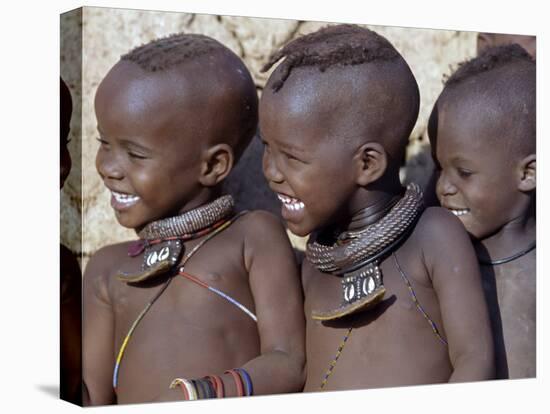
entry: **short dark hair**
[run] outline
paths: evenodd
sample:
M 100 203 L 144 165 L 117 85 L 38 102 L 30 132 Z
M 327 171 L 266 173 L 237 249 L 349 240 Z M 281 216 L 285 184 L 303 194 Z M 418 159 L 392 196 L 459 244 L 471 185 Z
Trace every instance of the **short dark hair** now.
M 156 39 L 133 49 L 129 52 L 121 56 L 120 62 L 130 62 L 137 65 L 146 72 L 153 73 L 161 73 L 177 67 L 181 64 L 208 56 L 217 59 L 224 67 L 222 71 L 232 77 L 225 79 L 225 92 L 230 91 L 233 97 L 227 111 L 231 111 L 235 124 L 234 129 L 225 128 L 219 139 L 230 144 L 234 150 L 235 160 L 238 160 L 256 132 L 258 119 L 258 100 L 256 87 L 250 73 L 241 58 L 220 42 L 205 35 L 197 34 L 176 33 L 168 36 Z M 219 71 L 218 65 L 215 70 Z
M 530 62 L 534 64 L 534 61 L 527 51 L 517 44 L 510 44 L 500 46 L 490 47 L 486 49 L 478 56 L 472 59 L 460 63 L 458 68 L 445 82 L 446 86 L 460 83 L 467 79 L 482 73 L 490 71 L 513 63 L 522 62 Z
M 133 49 L 129 52 L 121 56 L 121 60 L 131 61 L 137 64 L 144 70 L 150 72 L 164 71 L 192 58 L 201 56 L 214 51 L 226 51 L 227 49 L 224 45 L 214 39 L 204 35 L 194 34 L 177 33 L 169 36 L 157 39 Z
M 355 65 L 379 60 L 384 61 L 398 58 L 399 54 L 388 40 L 369 29 L 354 25 L 344 24 L 340 25 L 328 26 L 317 31 L 303 36 L 292 41 L 271 56 L 268 62 L 263 66 L 262 71 L 268 71 L 279 59 L 286 58 L 280 65 L 279 78 L 272 83 L 272 88 L 275 92 L 282 87 L 293 68 L 304 66 L 317 66 L 322 72 L 332 65 Z
M 490 118 L 495 125 L 499 125 L 505 120 L 508 125 L 513 124 L 515 128 L 503 127 L 501 132 L 492 137 L 484 135 L 483 139 L 493 139 L 495 145 L 506 147 L 509 153 L 516 157 L 521 157 L 534 153 L 536 149 L 536 64 L 533 58 L 517 43 L 487 48 L 479 56 L 460 64 L 459 68 L 449 77 L 442 92 L 431 113 L 428 125 L 428 133 L 431 140 L 437 139 L 438 117 L 438 106 L 441 101 L 452 101 L 466 99 L 479 99 L 491 105 Z

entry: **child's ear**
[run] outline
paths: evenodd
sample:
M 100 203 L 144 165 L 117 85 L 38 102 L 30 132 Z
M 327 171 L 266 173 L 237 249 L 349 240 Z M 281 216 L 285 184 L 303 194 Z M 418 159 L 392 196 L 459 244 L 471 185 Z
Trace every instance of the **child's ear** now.
M 530 154 L 522 159 L 519 166 L 520 176 L 518 187 L 519 191 L 527 192 L 532 191 L 536 189 L 536 154 Z
M 232 169 L 234 161 L 234 156 L 232 148 L 228 144 L 222 143 L 208 148 L 203 155 L 203 162 L 201 168 L 201 174 L 199 178 L 199 181 L 202 185 L 210 187 L 215 185 L 225 179 Z
M 361 186 L 365 186 L 379 179 L 385 173 L 387 166 L 387 154 L 383 146 L 375 142 L 369 142 L 362 145 L 356 152 L 353 160 L 356 170 L 356 183 Z

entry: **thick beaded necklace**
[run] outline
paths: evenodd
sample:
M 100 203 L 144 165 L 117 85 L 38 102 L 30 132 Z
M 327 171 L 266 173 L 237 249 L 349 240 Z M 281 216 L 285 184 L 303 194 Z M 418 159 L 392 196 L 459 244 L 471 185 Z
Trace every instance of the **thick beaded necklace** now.
M 386 215 L 375 223 L 356 231 L 347 231 L 341 234 L 333 245 L 324 245 L 314 239 L 307 244 L 306 257 L 318 270 L 342 276 L 342 299 L 341 304 L 338 308 L 327 311 L 313 311 L 312 317 L 317 320 L 333 320 L 373 306 L 383 298 L 385 291 L 379 266 L 380 261 L 393 251 L 411 231 L 424 208 L 422 193 L 418 185 L 410 183 L 404 195 L 389 211 Z
M 130 245 L 128 251 L 128 255 L 133 257 L 143 254 L 143 261 L 140 270 L 134 273 L 118 272 L 117 278 L 128 283 L 138 283 L 165 273 L 179 262 L 183 254 L 183 242 L 204 236 L 224 223 L 226 218 L 233 212 L 234 201 L 231 195 L 225 195 L 209 203 L 174 217 L 167 218 L 150 223 L 137 234 L 141 238 Z

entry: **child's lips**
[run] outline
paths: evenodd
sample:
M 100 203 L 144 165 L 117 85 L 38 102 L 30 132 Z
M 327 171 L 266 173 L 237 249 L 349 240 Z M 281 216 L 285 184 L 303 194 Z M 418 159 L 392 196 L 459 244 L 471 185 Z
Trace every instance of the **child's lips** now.
M 298 215 L 302 213 L 306 205 L 300 200 L 296 198 L 281 193 L 277 193 L 277 197 L 278 197 L 282 204 L 282 210 L 281 214 L 285 220 L 290 220 L 296 219 Z
M 111 190 L 111 206 L 116 210 L 123 210 L 128 208 L 136 204 L 140 200 L 140 196 L 124 193 L 122 193 Z

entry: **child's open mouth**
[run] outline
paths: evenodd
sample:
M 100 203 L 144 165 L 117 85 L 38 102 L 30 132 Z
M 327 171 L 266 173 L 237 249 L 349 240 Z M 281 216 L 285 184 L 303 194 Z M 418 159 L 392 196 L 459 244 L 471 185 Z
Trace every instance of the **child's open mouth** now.
M 287 209 L 291 211 L 299 211 L 303 209 L 305 205 L 304 204 L 304 203 L 297 199 L 283 194 L 277 194 L 277 195 L 279 199 L 283 204 L 283 206 Z
M 139 201 L 140 197 L 135 195 L 120 193 L 111 190 L 112 197 L 111 202 L 112 207 L 116 209 L 122 209 L 130 207 Z
M 447 207 L 447 209 L 451 211 L 456 217 L 461 216 L 469 213 L 470 211 L 471 210 L 467 208 L 463 209 L 456 209 Z

